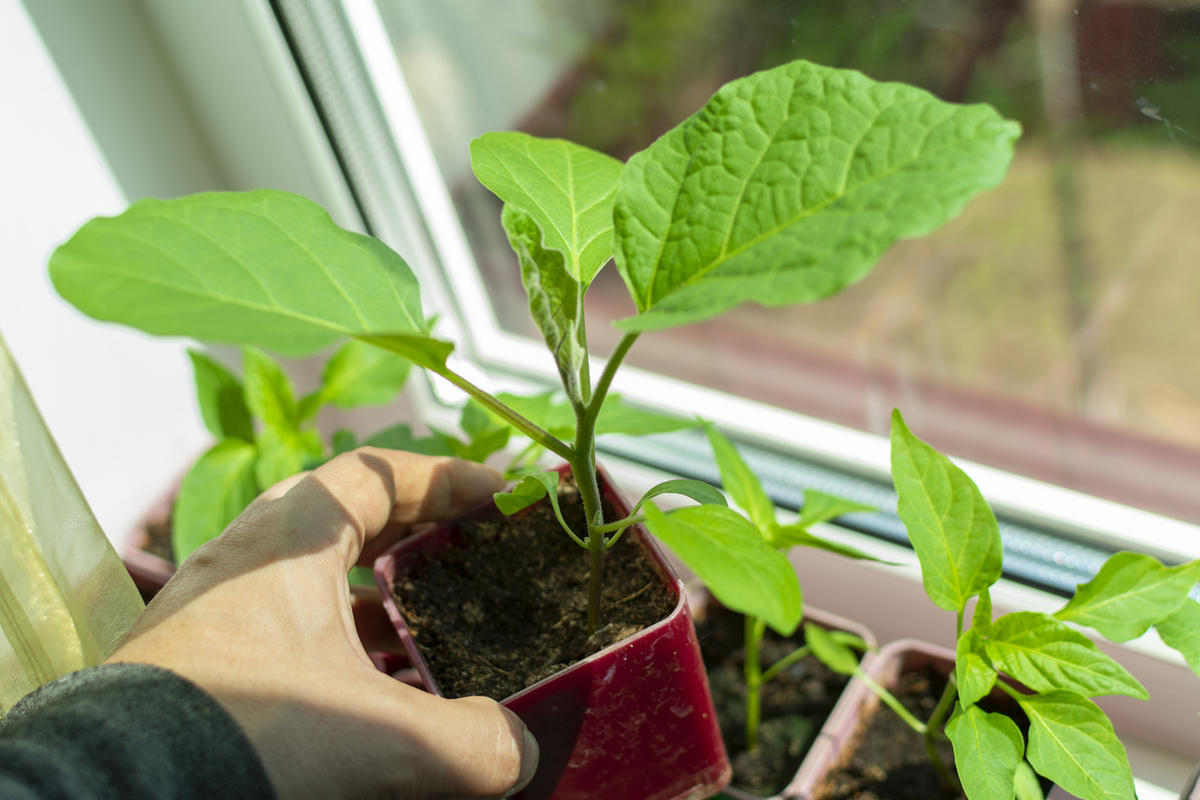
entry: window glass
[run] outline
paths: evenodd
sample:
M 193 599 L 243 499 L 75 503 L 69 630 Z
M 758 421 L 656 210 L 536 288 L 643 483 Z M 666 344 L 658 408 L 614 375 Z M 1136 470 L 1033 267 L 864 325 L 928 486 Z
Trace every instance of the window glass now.
M 516 129 L 574 140 L 625 159 L 693 111 L 724 81 L 796 58 L 862 70 L 876 79 L 912 82 L 950 101 L 991 103 L 1026 129 L 1007 180 L 930 238 L 897 244 L 866 279 L 832 300 L 806 307 L 771 310 L 747 305 L 712 322 L 644 336 L 630 354 L 629 363 L 860 429 L 885 433 L 893 406 L 934 445 L 965 458 L 1188 520 L 1200 521 L 1200 332 L 1195 313 L 1200 290 L 1200 3 L 1154 0 L 809 0 L 589 0 L 585 2 L 380 0 L 379 8 L 503 326 L 532 335 L 515 261 L 498 224 L 499 203 L 470 176 L 469 139 L 489 129 Z M 633 311 L 619 275 L 607 268 L 589 291 L 590 341 L 603 353 L 618 338 L 607 323 Z

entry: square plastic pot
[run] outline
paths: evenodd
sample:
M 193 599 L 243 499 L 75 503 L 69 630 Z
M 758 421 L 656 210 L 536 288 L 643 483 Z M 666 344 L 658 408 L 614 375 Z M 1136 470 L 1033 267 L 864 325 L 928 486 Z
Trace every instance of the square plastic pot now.
M 862 681 L 853 678 L 846 691 L 827 721 L 789 790 L 796 790 L 790 797 L 796 800 L 815 800 L 816 793 L 828 773 L 836 767 L 845 753 L 853 744 L 860 720 L 878 704 L 878 699 Z M 901 674 L 932 665 L 947 676 L 953 669 L 954 653 L 950 650 L 917 640 L 906 639 L 890 643 L 864 662 L 863 668 L 867 675 L 881 685 L 891 688 Z M 1047 796 L 1048 800 L 1066 800 L 1072 796 L 1055 787 Z M 994 690 L 997 697 L 1006 697 L 998 690 Z
M 528 800 L 678 800 L 709 797 L 728 782 L 731 770 L 720 735 L 683 584 L 645 529 L 637 524 L 622 536 L 640 549 L 675 602 L 666 618 L 500 701 L 521 717 L 540 743 L 540 762 L 534 780 L 518 797 Z M 465 545 L 457 524 L 464 520 L 502 516 L 490 500 L 463 517 L 403 541 L 376 562 L 376 574 L 386 608 L 413 663 L 430 691 L 440 695 L 439 688 L 394 600 L 392 588 L 398 576 L 404 577 L 418 554 L 432 555 Z M 601 490 L 618 517 L 628 514 L 628 506 L 601 472 Z
M 866 626 L 858 622 L 806 604 L 799 632 L 804 623 L 812 622 L 828 630 L 848 632 L 858 636 L 866 642 L 869 649 L 863 660 L 864 666 L 873 658 L 877 645 L 876 637 Z M 801 792 L 805 764 L 816 749 L 816 742 L 801 764 L 791 782 L 779 793 L 767 798 L 730 786 L 722 790 L 722 795 L 733 800 L 793 800 L 804 796 Z M 703 611 L 709 604 L 718 602 L 706 590 L 693 595 L 697 608 L 696 617 L 701 618 Z M 830 719 L 842 702 L 840 697 L 830 715 Z M 848 682 L 842 693 L 843 698 L 853 682 Z

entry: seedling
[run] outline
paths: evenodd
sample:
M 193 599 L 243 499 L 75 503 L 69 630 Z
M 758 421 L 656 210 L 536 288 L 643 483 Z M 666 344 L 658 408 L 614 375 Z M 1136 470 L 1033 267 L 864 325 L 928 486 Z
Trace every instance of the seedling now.
M 811 534 L 811 527 L 854 512 L 873 511 L 871 507 L 807 488 L 799 519 L 786 525 L 777 520 L 775 507 L 760 482 L 731 443 L 710 424 L 705 428 L 726 490 L 743 514 L 722 505 L 700 505 L 664 512 L 651 505 L 646 508 L 647 528 L 679 556 L 722 604 L 744 615 L 744 674 L 746 683 L 745 738 L 747 751 L 757 750 L 763 685 L 811 653 L 819 657 L 825 654 L 808 644 L 809 636 L 823 636 L 843 646 L 866 650 L 866 643 L 858 636 L 844 632 L 827 632 L 813 624 L 805 624 L 806 643 L 764 669 L 760 658 L 767 625 L 785 637 L 794 633 L 802 618 L 802 587 L 785 553 L 795 546 L 815 547 L 859 560 L 872 558 L 859 550 Z
M 1134 800 L 1134 786 L 1127 757 L 1108 717 L 1088 698 L 1114 694 L 1146 699 L 1149 694 L 1135 678 L 1069 623 L 1090 627 L 1116 643 L 1138 637 L 1155 625 L 1164 641 L 1179 650 L 1197 668 L 1200 606 L 1187 595 L 1200 578 L 1200 560 L 1172 567 L 1141 553 L 1121 552 L 1109 557 L 1094 579 L 1078 586 L 1072 598 L 1053 614 L 1020 610 L 994 619 L 989 589 L 1000 577 L 1002 554 L 998 522 L 977 487 L 961 469 L 910 432 L 896 411 L 892 420 L 892 474 L 899 500 L 898 510 L 920 563 L 925 593 L 936 606 L 956 614 L 956 657 L 946 688 L 928 721 L 915 718 L 889 692 L 862 673 L 855 655 L 836 642 L 814 638 L 809 643 L 843 673 L 855 675 L 924 738 L 931 762 L 948 786 L 960 783 L 969 800 L 1003 800 L 1041 798 L 1037 773 L 1084 800 Z M 1029 720 L 1028 742 L 1010 717 L 981 709 L 977 704 L 997 687 L 1017 703 Z M 933 743 L 944 736 L 953 744 L 957 779 L 942 761 Z M 975 598 L 971 627 L 964 629 L 966 607 Z M 999 678 L 1001 672 L 1020 684 L 1020 689 Z
M 219 362 L 199 351 L 190 351 L 202 420 L 218 441 L 192 467 L 183 480 L 172 513 L 172 546 L 177 563 L 222 531 L 258 494 L 284 478 L 326 460 L 330 451 L 316 430 L 315 418 L 324 407 L 332 405 L 344 408 L 391 402 L 403 386 L 411 366 L 405 359 L 352 340 L 341 347 L 326 363 L 319 388 L 298 400 L 293 384 L 280 364 L 261 350 L 247 347 L 243 351 L 243 382 Z
M 606 430 L 606 400 L 616 372 L 639 336 L 650 331 L 708 319 L 747 301 L 777 307 L 821 300 L 862 277 L 895 239 L 923 235 L 957 214 L 972 195 L 1001 181 L 1020 129 L 987 106 L 950 105 L 915 87 L 872 81 L 861 74 L 797 61 L 728 83 L 700 110 L 624 163 L 574 143 L 509 132 L 487 134 L 471 144 L 476 176 L 505 203 L 500 220 L 517 255 L 530 309 L 555 364 L 574 419 L 561 436 L 467 380 L 449 362 L 454 345 L 436 337 L 422 311 L 417 281 L 401 257 L 375 239 L 340 229 L 311 201 L 278 191 L 202 194 L 168 201 L 142 200 L 116 218 L 91 220 L 52 256 L 51 275 L 60 294 L 91 315 L 163 334 L 250 345 L 293 355 L 312 353 L 348 337 L 389 350 L 448 380 L 538 445 L 568 461 L 580 491 L 587 527 L 570 535 L 590 552 L 588 629 L 597 625 L 604 553 L 619 532 L 603 519 L 595 468 L 595 437 Z M 611 257 L 629 291 L 636 313 L 614 324 L 625 334 L 593 381 L 584 310 L 586 288 Z M 710 498 L 696 483 L 675 483 L 669 489 Z M 524 493 L 555 492 L 545 474 Z

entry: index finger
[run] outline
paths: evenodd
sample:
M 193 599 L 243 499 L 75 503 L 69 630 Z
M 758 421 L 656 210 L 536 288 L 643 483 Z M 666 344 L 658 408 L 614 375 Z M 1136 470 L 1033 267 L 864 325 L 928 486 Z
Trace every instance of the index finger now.
M 357 562 L 365 547 L 391 523 L 407 524 L 445 520 L 479 503 L 504 486 L 500 473 L 484 465 L 447 457 L 434 457 L 378 448 L 365 447 L 338 456 L 300 480 L 277 503 L 299 503 L 305 506 L 335 504 L 331 510 L 343 517 L 334 544 L 341 553 L 347 570 Z M 309 513 L 319 510 L 309 507 Z

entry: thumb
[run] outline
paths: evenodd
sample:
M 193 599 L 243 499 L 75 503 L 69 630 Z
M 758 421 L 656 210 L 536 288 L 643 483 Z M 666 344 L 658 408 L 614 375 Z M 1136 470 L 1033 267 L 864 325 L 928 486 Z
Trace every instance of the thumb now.
M 470 697 L 449 700 L 424 693 L 418 703 L 409 695 L 406 706 L 414 721 L 413 731 L 431 757 L 422 763 L 421 768 L 426 774 L 415 784 L 429 789 L 430 796 L 470 797 L 475 798 L 506 797 L 521 790 L 532 780 L 538 764 L 539 748 L 535 738 L 518 716 L 489 697 Z

